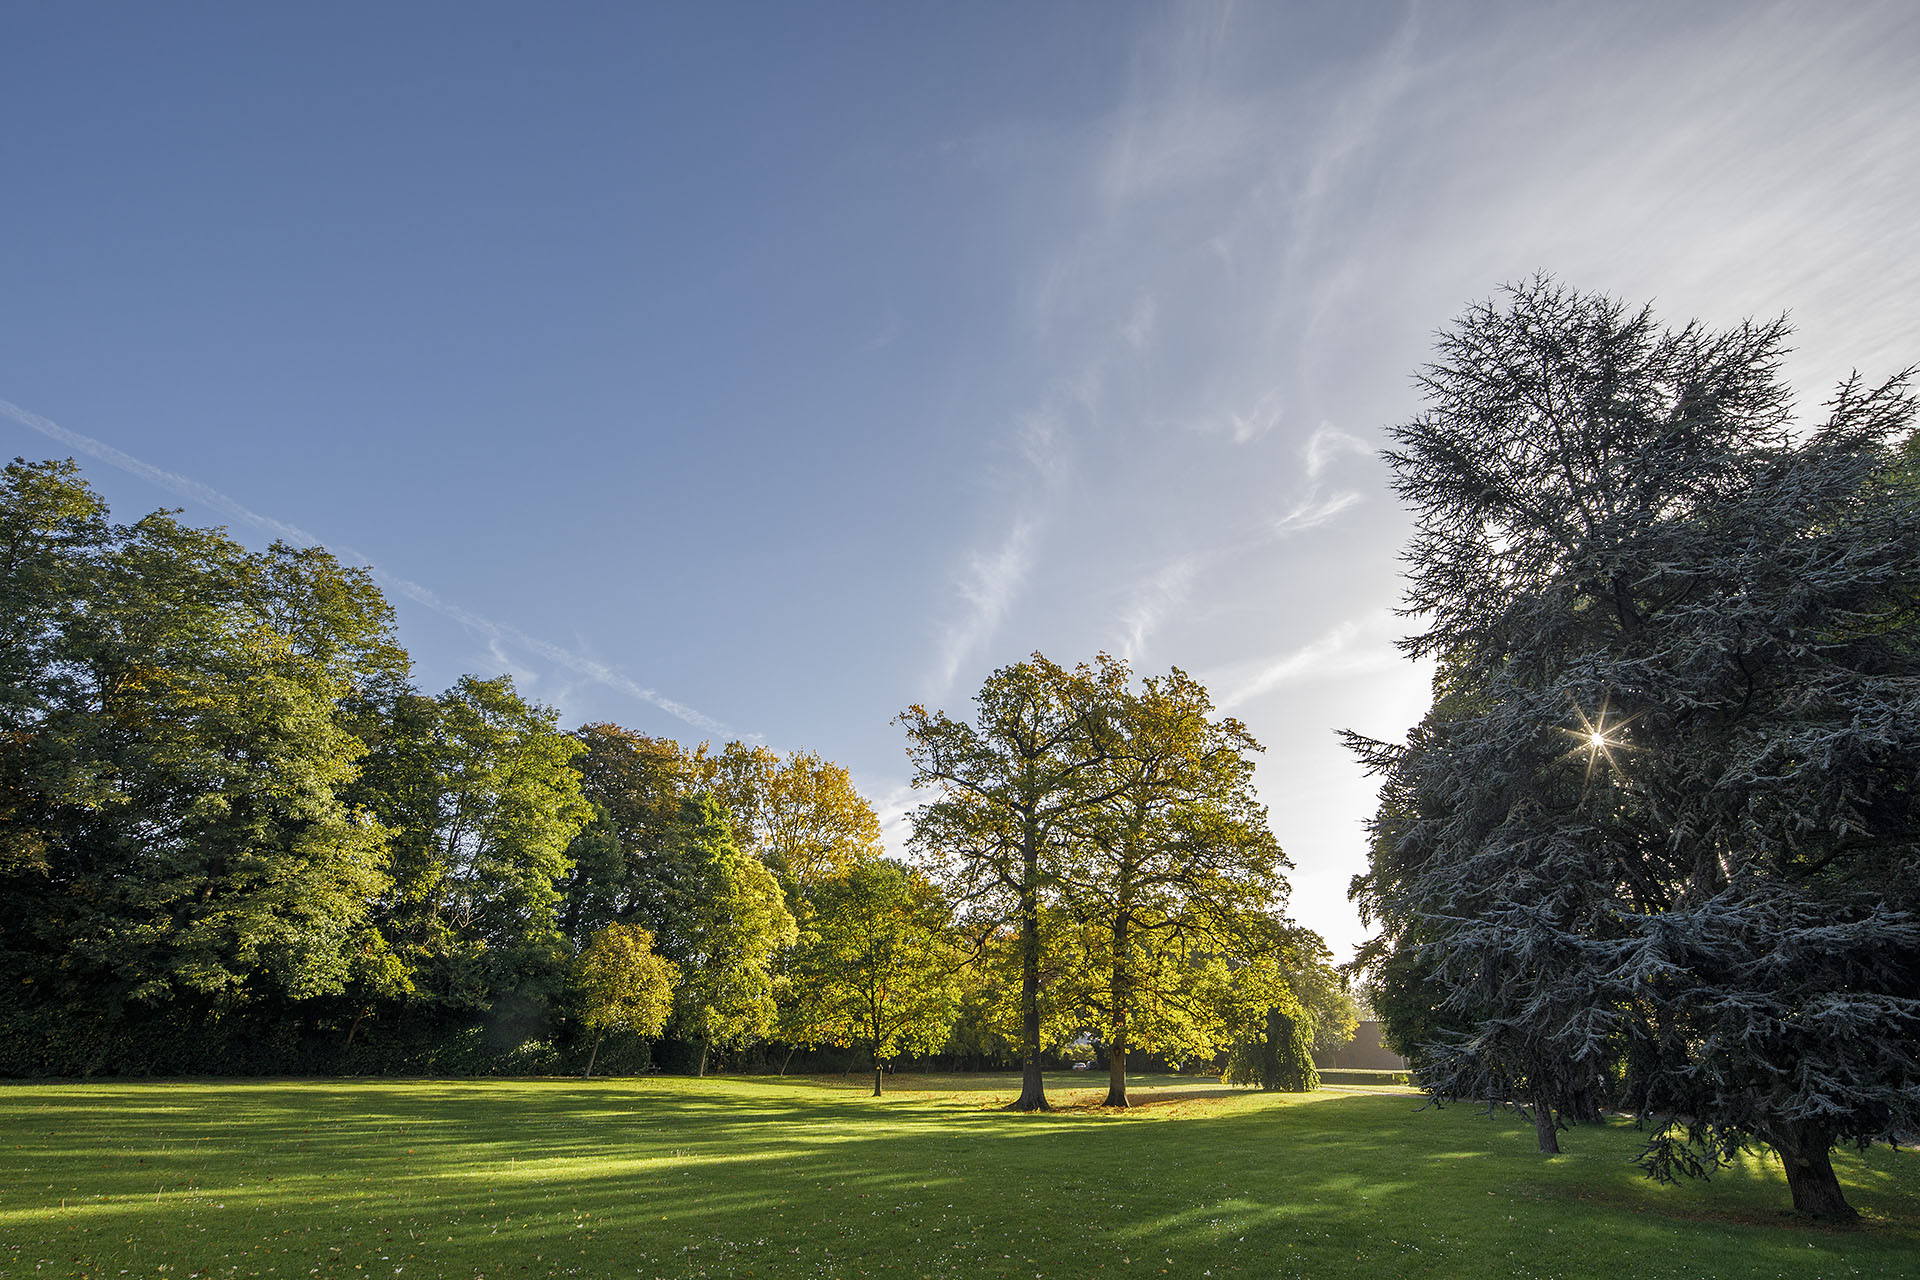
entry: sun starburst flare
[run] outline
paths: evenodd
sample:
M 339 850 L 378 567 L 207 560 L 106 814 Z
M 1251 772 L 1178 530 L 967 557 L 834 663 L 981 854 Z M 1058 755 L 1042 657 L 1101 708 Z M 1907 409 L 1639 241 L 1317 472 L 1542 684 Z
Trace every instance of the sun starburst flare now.
M 1567 760 L 1584 753 L 1586 757 L 1585 783 L 1590 785 L 1596 771 L 1603 761 L 1609 769 L 1621 769 L 1621 757 L 1635 749 L 1622 734 L 1636 716 L 1618 717 L 1611 714 L 1609 700 L 1603 700 L 1598 713 L 1591 716 L 1575 701 L 1572 711 L 1578 727 L 1562 727 L 1561 731 L 1574 740 L 1575 744 L 1559 758 Z

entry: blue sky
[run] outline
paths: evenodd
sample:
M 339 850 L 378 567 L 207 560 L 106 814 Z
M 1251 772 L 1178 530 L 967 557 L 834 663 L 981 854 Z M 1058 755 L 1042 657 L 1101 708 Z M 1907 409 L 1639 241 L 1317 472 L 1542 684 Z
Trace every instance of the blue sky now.
M 1920 9 L 1908 4 L 1283 4 L 6 6 L 0 21 L 0 451 L 78 457 L 124 518 L 169 504 L 258 544 L 279 531 L 315 538 L 382 572 L 424 686 L 506 670 L 571 723 L 604 718 L 689 742 L 745 735 L 845 762 L 899 832 L 907 768 L 894 714 L 916 700 L 960 710 L 987 671 L 1036 649 L 1067 662 L 1104 650 L 1194 672 L 1267 744 L 1259 784 L 1295 866 L 1295 912 L 1345 953 L 1362 935 L 1343 893 L 1361 864 L 1373 791 L 1336 744 L 1338 727 L 1397 737 L 1425 709 L 1427 674 L 1396 657 L 1397 553 L 1407 531 L 1376 455 L 1384 427 L 1417 411 L 1410 378 L 1451 316 L 1534 270 L 1716 324 L 1791 311 L 1799 343 L 1787 371 L 1811 411 L 1850 367 L 1879 378 L 1920 359 Z

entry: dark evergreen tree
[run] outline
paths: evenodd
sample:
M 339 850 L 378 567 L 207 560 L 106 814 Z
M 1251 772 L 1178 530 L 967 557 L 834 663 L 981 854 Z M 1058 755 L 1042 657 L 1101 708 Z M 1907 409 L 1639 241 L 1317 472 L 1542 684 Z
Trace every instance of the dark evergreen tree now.
M 1393 432 L 1396 487 L 1415 512 L 1407 607 L 1426 627 L 1404 645 L 1411 656 L 1443 659 L 1446 684 L 1433 716 L 1405 747 L 1358 744 L 1387 780 L 1371 869 L 1356 891 L 1467 1030 L 1422 1046 L 1435 1092 L 1527 1102 L 1549 1146 L 1555 1115 L 1624 1063 L 1627 1101 L 1655 1126 L 1646 1161 L 1658 1176 L 1707 1171 L 1750 1140 L 1771 1145 L 1784 1160 L 1796 1207 L 1829 1217 L 1851 1216 L 1827 1160 L 1834 1143 L 1888 1138 L 1920 1124 L 1920 892 L 1916 892 L 1916 778 L 1920 768 L 1920 507 L 1900 468 L 1914 409 L 1905 375 L 1874 389 L 1847 382 L 1820 424 L 1795 432 L 1778 372 L 1784 323 L 1662 330 L 1648 313 L 1538 279 L 1462 317 L 1421 379 L 1428 411 Z

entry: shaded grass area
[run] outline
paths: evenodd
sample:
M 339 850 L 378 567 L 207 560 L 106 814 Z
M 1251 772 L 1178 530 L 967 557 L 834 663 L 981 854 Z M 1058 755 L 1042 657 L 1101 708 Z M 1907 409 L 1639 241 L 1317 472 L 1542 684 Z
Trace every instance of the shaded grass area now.
M 860 1078 L 449 1082 L 73 1083 L 0 1085 L 0 1276 L 452 1276 L 789 1277 L 1341 1276 L 1766 1277 L 1920 1276 L 1920 1159 L 1884 1149 L 1836 1161 L 1864 1227 L 1817 1229 L 1791 1217 L 1778 1166 L 1756 1157 L 1704 1185 L 1654 1186 L 1630 1165 L 1639 1137 L 1628 1125 L 1573 1131 L 1557 1159 L 1532 1154 L 1530 1129 L 1463 1108 L 1421 1111 L 1412 1093 L 1332 1091 L 1298 1097 L 1254 1094 L 1167 1076 L 1136 1081 L 1141 1106 L 1122 1114 L 1097 1107 L 1104 1090 L 1065 1076 L 1049 1083 L 1062 1112 L 1028 1117 L 994 1109 L 1018 1091 L 1011 1077 L 897 1077 L 882 1100 Z

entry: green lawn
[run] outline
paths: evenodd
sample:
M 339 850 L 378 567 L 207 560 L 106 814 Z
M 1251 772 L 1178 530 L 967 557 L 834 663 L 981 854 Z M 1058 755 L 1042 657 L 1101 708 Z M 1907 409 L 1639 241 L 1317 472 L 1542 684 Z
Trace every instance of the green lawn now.
M 1886 1150 L 1841 1158 L 1841 1175 L 1867 1224 L 1851 1231 L 1811 1228 L 1789 1215 L 1779 1170 L 1758 1159 L 1704 1185 L 1653 1186 L 1630 1166 L 1637 1135 L 1627 1126 L 1571 1132 L 1558 1159 L 1532 1154 L 1530 1130 L 1462 1108 L 1418 1112 L 1418 1098 L 1329 1089 L 1306 1097 L 1231 1093 L 1201 1082 L 1149 1077 L 1137 1086 L 1147 1104 L 1123 1115 L 1098 1111 L 1099 1082 L 1064 1073 L 1049 1084 L 1068 1110 L 1036 1117 L 996 1111 L 1015 1083 L 1007 1077 L 900 1079 L 887 1099 L 865 1098 L 861 1078 L 467 1082 L 45 1083 L 0 1085 L 0 1276 L 506 1277 L 556 1275 L 631 1277 L 1427 1276 L 1768 1277 L 1920 1276 L 1920 1159 Z

